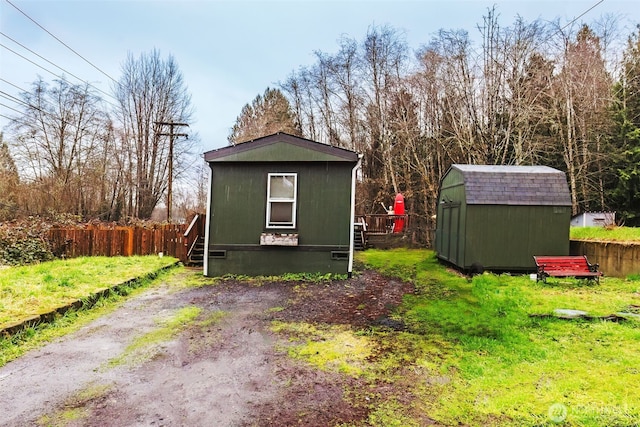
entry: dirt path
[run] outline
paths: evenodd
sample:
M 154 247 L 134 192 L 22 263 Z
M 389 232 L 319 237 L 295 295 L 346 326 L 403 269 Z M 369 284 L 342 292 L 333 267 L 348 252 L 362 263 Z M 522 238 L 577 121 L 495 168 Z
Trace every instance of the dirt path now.
M 315 370 L 302 363 L 291 360 L 281 350 L 283 342 L 267 329 L 273 319 L 363 325 L 379 319 L 411 289 L 405 284 L 389 282 L 369 271 L 357 278 L 328 285 L 312 285 L 301 288 L 292 284 L 272 283 L 256 286 L 233 282 L 174 291 L 166 284 L 161 284 L 128 301 L 116 311 L 91 323 L 76 333 L 50 344 L 0 368 L 0 426 L 54 425 L 77 426 L 281 426 L 292 425 L 323 426 L 360 419 L 366 415 L 361 408 L 352 408 L 343 395 L 344 388 L 354 379 Z M 154 344 L 141 360 L 109 366 L 109 361 L 121 356 L 132 340 L 159 329 L 158 321 L 172 316 L 181 308 L 194 306 L 201 309 L 198 319 L 217 318 L 215 322 L 195 322 L 170 340 Z M 180 273 L 186 277 L 194 272 L 186 270 Z

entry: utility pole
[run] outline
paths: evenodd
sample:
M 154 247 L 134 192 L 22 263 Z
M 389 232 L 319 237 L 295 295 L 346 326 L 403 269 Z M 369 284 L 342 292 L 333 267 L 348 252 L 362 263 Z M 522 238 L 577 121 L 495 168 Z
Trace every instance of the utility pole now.
M 173 170 L 173 150 L 175 137 L 183 136 L 188 138 L 188 134 L 184 133 L 174 133 L 174 127 L 186 126 L 189 127 L 188 123 L 168 122 L 154 122 L 158 125 L 165 126 L 169 126 L 169 133 L 160 133 L 159 136 L 169 136 L 170 140 L 169 141 L 168 168 L 167 200 L 167 222 L 171 224 L 172 220 L 171 210 L 172 208 L 172 192 Z

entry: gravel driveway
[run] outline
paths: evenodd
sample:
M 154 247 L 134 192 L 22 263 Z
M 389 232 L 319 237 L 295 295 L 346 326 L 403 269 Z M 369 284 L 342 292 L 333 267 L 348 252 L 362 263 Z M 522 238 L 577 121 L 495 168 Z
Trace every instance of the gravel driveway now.
M 357 386 L 357 379 L 315 369 L 303 362 L 290 359 L 284 350 L 286 339 L 271 332 L 268 327 L 273 320 L 350 324 L 361 327 L 384 317 L 392 306 L 399 304 L 402 295 L 413 291 L 409 285 L 387 280 L 372 272 L 366 272 L 353 279 L 325 284 L 267 283 L 257 286 L 241 282 L 227 281 L 213 285 L 213 281 L 202 286 L 178 289 L 165 281 L 130 299 L 115 311 L 89 324 L 76 332 L 29 353 L 0 369 L 0 425 L 5 426 L 57 425 L 64 426 L 282 426 L 290 425 L 323 426 L 366 419 L 366 408 L 351 404 L 344 395 L 346 388 Z M 134 340 L 160 328 L 161 322 L 185 307 L 200 308 L 198 319 L 170 339 L 159 341 L 147 348 L 143 358 L 115 364 Z M 176 273 L 178 281 L 199 274 L 193 270 L 183 269 Z

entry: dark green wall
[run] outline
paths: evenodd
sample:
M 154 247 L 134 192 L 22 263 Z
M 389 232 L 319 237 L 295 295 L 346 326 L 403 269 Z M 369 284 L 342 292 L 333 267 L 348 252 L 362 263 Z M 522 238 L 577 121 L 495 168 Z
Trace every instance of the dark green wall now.
M 467 205 L 466 230 L 464 237 L 464 251 L 459 265 L 464 268 L 469 268 L 474 263 L 478 263 L 486 268 L 500 270 L 535 270 L 534 255 L 569 255 L 569 233 L 571 213 L 570 207 L 536 206 Z
M 252 276 L 263 275 L 267 276 L 274 275 L 281 275 L 287 273 L 321 273 L 346 274 L 348 269 L 348 248 L 339 251 L 344 257 L 338 260 L 332 259 L 332 251 L 316 249 L 312 250 L 302 248 L 274 247 L 252 250 L 235 249 L 226 251 L 226 259 L 209 258 L 208 273 L 209 277 L 220 276 L 227 274 L 238 274 Z
M 350 232 L 351 174 L 354 164 L 347 162 L 283 162 L 253 162 L 247 163 L 231 162 L 227 163 L 210 163 L 212 170 L 212 187 L 209 229 L 209 250 L 221 258 L 209 258 L 208 275 L 215 276 L 230 273 L 234 274 L 263 275 L 293 272 L 347 273 L 348 259 L 344 254 L 349 251 Z M 267 229 L 265 224 L 266 218 L 266 193 L 268 173 L 298 173 L 297 208 L 296 229 Z M 263 232 L 298 233 L 300 244 L 296 247 L 259 246 L 260 236 Z

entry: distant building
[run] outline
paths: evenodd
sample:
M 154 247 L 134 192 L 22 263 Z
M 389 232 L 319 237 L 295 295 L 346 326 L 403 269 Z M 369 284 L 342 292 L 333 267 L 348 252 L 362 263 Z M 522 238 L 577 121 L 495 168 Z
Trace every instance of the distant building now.
M 616 224 L 615 219 L 616 212 L 585 212 L 574 216 L 571 220 L 571 226 L 578 227 L 601 227 L 612 226 Z

